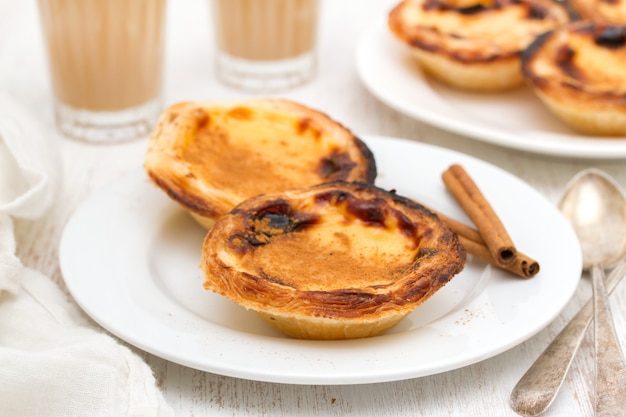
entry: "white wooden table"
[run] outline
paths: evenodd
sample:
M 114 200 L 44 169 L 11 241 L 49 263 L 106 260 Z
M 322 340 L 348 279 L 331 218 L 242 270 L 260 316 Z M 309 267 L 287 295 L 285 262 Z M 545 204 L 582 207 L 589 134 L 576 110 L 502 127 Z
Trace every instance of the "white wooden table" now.
M 460 369 L 428 377 L 395 382 L 359 385 L 306 386 L 256 382 L 206 373 L 175 364 L 143 352 L 139 352 L 153 369 L 166 398 L 179 416 L 370 416 L 375 417 L 398 416 L 513 416 L 508 400 L 511 389 L 530 364 L 591 294 L 589 280 L 582 280 L 574 297 L 555 321 L 528 341 L 491 359 Z M 581 160 L 536 155 L 492 145 L 446 132 L 407 117 L 387 107 L 372 96 L 361 83 L 356 72 L 353 53 L 359 40 L 369 26 L 388 10 L 390 2 L 373 0 L 328 0 L 323 3 L 319 73 L 313 83 L 282 95 L 323 110 L 360 134 L 378 134 L 411 139 L 457 150 L 482 159 L 502 168 L 523 179 L 555 203 L 569 177 L 585 167 L 596 166 L 613 175 L 626 188 L 626 160 Z M 123 174 L 141 166 L 146 140 L 119 145 L 97 146 L 59 138 L 63 162 L 62 183 L 56 204 L 46 217 L 38 221 L 17 221 L 18 254 L 24 263 L 47 274 L 60 286 L 64 285 L 58 262 L 58 244 L 64 226 L 77 206 L 88 194 Z M 165 81 L 165 104 L 183 100 L 214 100 L 248 97 L 240 92 L 223 87 L 215 79 L 211 62 L 212 50 L 208 0 L 172 0 L 169 5 L 168 36 Z M 0 87 L 17 95 L 38 114 L 54 136 L 50 91 L 35 1 L 1 0 L 0 5 Z M 559 396 L 546 416 L 592 416 L 593 385 L 593 337 L 589 331 Z M 612 296 L 612 306 L 621 339 L 626 338 L 626 286 L 622 285 Z

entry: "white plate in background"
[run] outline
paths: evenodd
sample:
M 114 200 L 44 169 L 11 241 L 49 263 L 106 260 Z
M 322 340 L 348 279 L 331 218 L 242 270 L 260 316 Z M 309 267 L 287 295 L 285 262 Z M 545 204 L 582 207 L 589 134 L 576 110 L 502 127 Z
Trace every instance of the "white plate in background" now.
M 395 39 L 385 25 L 374 25 L 361 41 L 357 49 L 356 58 L 357 71 L 366 88 L 375 96 L 389 106 L 411 117 L 449 131 L 489 143 L 530 152 L 563 157 L 600 158 L 626 158 L 626 137 L 609 138 L 588 136 L 578 133 L 556 118 L 534 95 L 529 88 L 521 88 L 513 91 L 500 93 L 479 93 L 467 92 L 448 87 L 425 76 L 411 55 L 409 48 Z

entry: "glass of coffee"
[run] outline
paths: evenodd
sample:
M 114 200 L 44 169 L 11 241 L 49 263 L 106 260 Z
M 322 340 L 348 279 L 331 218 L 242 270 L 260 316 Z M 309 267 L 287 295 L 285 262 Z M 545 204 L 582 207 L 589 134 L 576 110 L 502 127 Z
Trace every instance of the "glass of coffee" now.
M 161 109 L 161 104 L 166 0 L 38 0 L 41 23 L 46 44 L 55 104 L 55 116 L 58 127 L 65 135 L 91 142 L 107 143 L 124 141 L 147 136 L 155 124 Z
M 216 70 L 218 78 L 228 85 L 235 86 L 248 91 L 268 92 L 281 90 L 304 83 L 313 77 L 316 69 L 316 44 L 319 8 L 319 0 L 212 0 L 216 43 Z

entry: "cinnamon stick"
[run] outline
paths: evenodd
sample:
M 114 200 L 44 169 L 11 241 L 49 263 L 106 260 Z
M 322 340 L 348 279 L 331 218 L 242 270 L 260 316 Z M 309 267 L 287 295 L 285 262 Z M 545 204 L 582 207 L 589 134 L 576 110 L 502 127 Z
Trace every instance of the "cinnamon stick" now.
M 522 278 L 533 278 L 540 270 L 540 266 L 538 262 L 529 256 L 517 250 L 517 255 L 514 262 L 503 267 L 499 266 L 495 261 L 478 231 L 463 223 L 448 217 L 431 209 L 431 211 L 435 212 L 443 222 L 447 224 L 459 237 L 459 241 L 465 248 L 468 253 L 486 262 L 506 270 Z
M 445 186 L 475 225 L 491 255 L 497 265 L 504 268 L 516 262 L 517 250 L 504 226 L 490 204 L 464 168 L 457 164 L 453 164 L 441 175 Z

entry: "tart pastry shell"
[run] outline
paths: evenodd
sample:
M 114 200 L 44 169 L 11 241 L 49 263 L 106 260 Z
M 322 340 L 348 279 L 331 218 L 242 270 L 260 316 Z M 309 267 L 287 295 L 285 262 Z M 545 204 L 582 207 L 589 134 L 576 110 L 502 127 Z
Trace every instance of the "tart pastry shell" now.
M 456 88 L 474 91 L 502 91 L 521 86 L 524 82 L 520 67 L 520 52 L 541 34 L 570 20 L 566 9 L 552 0 L 524 0 L 518 1 L 502 0 L 484 1 L 404 0 L 392 9 L 388 17 L 388 26 L 397 39 L 406 44 L 426 74 Z
M 163 112 L 151 136 L 144 162 L 144 167 L 150 179 L 205 227 L 210 227 L 216 219 L 244 200 L 258 194 L 308 186 L 324 182 L 339 180 L 373 182 L 376 176 L 376 167 L 373 155 L 366 145 L 348 129 L 322 112 L 292 101 L 276 99 L 257 99 L 239 102 L 213 103 L 184 102 L 173 105 Z
M 543 103 L 561 120 L 580 132 L 592 135 L 609 136 L 626 136 L 626 26 L 598 25 L 583 21 L 578 21 L 543 35 L 530 45 L 522 56 L 522 69 L 528 84 Z
M 262 195 L 247 200 L 219 219 L 208 233 L 203 244 L 201 266 L 205 276 L 204 288 L 222 295 L 256 313 L 276 329 L 290 337 L 308 339 L 342 339 L 374 336 L 382 333 L 394 326 L 441 288 L 464 268 L 466 254 L 456 235 L 433 213 L 419 204 L 369 184 L 338 181 L 281 193 Z

